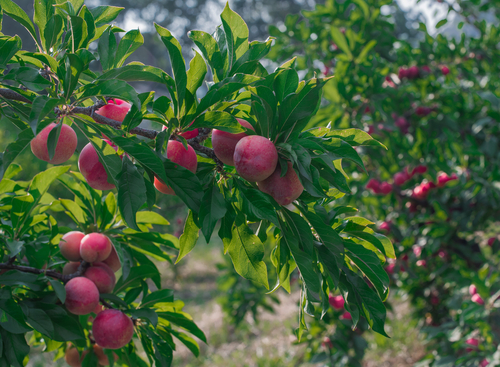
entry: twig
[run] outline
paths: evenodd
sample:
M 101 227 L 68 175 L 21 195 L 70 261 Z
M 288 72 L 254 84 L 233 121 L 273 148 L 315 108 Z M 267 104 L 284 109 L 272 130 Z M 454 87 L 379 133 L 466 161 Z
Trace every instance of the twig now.
M 64 281 L 64 276 L 60 273 L 52 270 L 40 269 L 26 266 L 9 264 L 10 263 L 0 263 L 0 269 L 11 270 L 18 270 L 18 271 L 30 273 L 35 274 L 43 274 L 59 280 Z
M 1 96 L 7 99 L 14 100 L 31 104 L 32 102 L 28 99 L 22 95 L 16 92 L 9 89 L 1 88 L 0 89 L 0 96 Z
M 63 281 L 66 282 L 76 277 L 78 277 L 83 276 L 85 272 L 88 268 L 90 265 L 91 264 L 85 261 L 81 261 L 81 262 L 76 272 L 75 273 L 63 276 Z

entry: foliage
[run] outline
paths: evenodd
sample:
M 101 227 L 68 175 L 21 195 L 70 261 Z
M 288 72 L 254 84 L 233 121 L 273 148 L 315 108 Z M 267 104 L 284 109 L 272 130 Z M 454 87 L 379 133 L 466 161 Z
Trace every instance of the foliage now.
M 309 126 L 322 125 L 329 121 L 336 128 L 359 128 L 369 132 L 390 149 L 386 151 L 365 147 L 360 149 L 369 175 L 359 172 L 350 183 L 357 195 L 345 197 L 347 205 L 355 202 L 362 212 L 367 212 L 396 243 L 397 260 L 386 268 L 397 291 L 408 292 L 415 308 L 415 316 L 424 323 L 430 352 L 419 365 L 424 366 L 498 364 L 497 350 L 499 335 L 495 325 L 498 314 L 496 301 L 498 286 L 498 240 L 498 212 L 500 208 L 499 172 L 500 158 L 498 146 L 499 126 L 499 65 L 496 61 L 500 56 L 498 46 L 500 31 L 498 18 L 484 20 L 486 12 L 498 10 L 495 4 L 459 1 L 447 5 L 450 16 L 436 25 L 441 28 L 454 13 L 459 18 L 458 29 L 449 24 L 445 30 L 458 37 L 446 37 L 442 34 L 431 35 L 421 22 L 417 40 L 399 37 L 392 14 L 382 15 L 381 6 L 398 7 L 393 1 L 329 1 L 305 13 L 301 22 L 298 15 L 290 15 L 283 30 L 271 26 L 271 34 L 277 38 L 277 45 L 270 56 L 278 61 L 292 54 L 303 53 L 297 60 L 298 68 L 310 75 L 335 75 L 334 80 L 324 88 L 324 103 Z M 467 290 L 474 283 L 485 300 L 485 307 L 472 302 Z M 476 337 L 480 345 L 464 353 L 466 341 Z M 482 232 L 495 233 L 489 247 Z M 465 23 L 469 33 L 460 32 Z
M 320 106 L 322 92 L 331 78 L 312 78 L 300 82 L 293 57 L 270 74 L 259 61 L 269 53 L 273 40 L 248 42 L 248 29 L 242 18 L 227 6 L 221 15 L 222 24 L 211 34 L 195 30 L 188 34 L 198 48 L 187 69 L 180 45 L 170 31 L 156 24 L 155 28 L 167 52 L 172 66 L 171 74 L 156 67 L 126 61 L 144 42 L 139 30 L 128 31 L 118 40 L 121 29 L 110 24 L 122 9 L 108 6 L 89 8 L 82 1 L 36 0 L 33 20 L 11 0 L 0 0 L 0 20 L 7 15 L 25 27 L 37 45 L 34 53 L 23 49 L 20 37 L 0 34 L 0 89 L 1 115 L 21 130 L 17 140 L 9 144 L 1 156 L 3 259 L 0 269 L 12 270 L 0 276 L 2 284 L 1 358 L 3 364 L 22 365 L 30 350 L 24 335 L 32 331 L 30 345 L 42 345 L 61 356 L 69 341 L 81 349 L 93 344 L 89 316 L 73 317 L 62 305 L 66 299 L 62 282 L 82 273 L 83 261 L 77 272 L 67 277 L 59 272 L 63 259 L 57 246 L 60 236 L 70 230 L 59 226 L 51 213 L 65 212 L 84 233 L 101 232 L 112 238 L 122 263 L 121 275 L 112 294 L 100 294 L 100 300 L 106 308 L 118 308 L 134 319 L 135 336 L 148 360 L 138 356 L 134 342 L 116 351 L 118 365 L 171 365 L 176 337 L 195 354 L 200 350 L 195 340 L 181 329 L 206 342 L 205 336 L 182 309 L 184 303 L 174 299 L 171 290 L 161 288 L 160 274 L 154 261 L 179 261 L 195 247 L 200 231 L 208 242 L 219 222 L 219 236 L 238 274 L 260 286 L 269 289 L 268 269 L 276 271 L 274 290 L 282 287 L 290 292 L 290 276 L 296 267 L 301 272 L 302 286 L 298 339 L 307 328 L 304 315 L 328 310 L 328 294 L 338 288 L 345 299 L 355 328 L 362 316 L 373 330 L 384 335 L 389 278 L 383 269 L 384 259 L 396 257 L 390 240 L 369 228 L 373 223 L 359 216 L 345 216 L 356 208 L 332 206 L 335 201 L 351 191 L 342 165 L 345 160 L 365 168 L 355 148 L 366 145 L 385 147 L 361 130 L 342 130 L 325 127 L 304 130 Z M 231 133 L 258 134 L 270 139 L 278 149 L 282 176 L 290 168 L 296 172 L 305 190 L 293 205 L 281 206 L 254 183 L 243 180 L 233 167 L 223 165 L 214 152 L 209 138 L 212 128 Z M 92 146 L 105 170 L 108 183 L 116 185 L 117 194 L 92 189 L 79 173 L 67 174 L 69 166 L 58 166 L 37 174 L 30 183 L 12 181 L 20 168 L 13 162 L 43 128 L 54 122 L 59 125 L 46 138 L 50 158 L 57 152 L 62 123 L 72 126 Z M 169 224 L 156 209 L 155 179 L 167 183 L 190 210 L 180 239 L 153 230 L 152 226 Z M 198 170 L 194 173 L 164 156 L 166 145 L 174 139 L 197 150 Z M 129 102 L 132 107 L 121 122 L 95 112 L 116 97 Z M 151 92 L 137 93 L 129 82 L 151 81 L 168 90 L 168 97 Z M 75 195 L 73 199 L 56 199 L 47 191 L 56 178 Z M 166 126 L 163 132 L 148 129 L 140 124 L 146 119 Z M 94 365 L 97 357 L 92 351 L 84 358 L 83 366 Z M 200 100 L 196 95 L 205 80 L 209 90 Z M 249 121 L 255 132 L 243 128 L 235 117 Z M 181 134 L 198 128 L 198 136 L 186 140 Z M 272 245 L 264 262 L 266 237 Z M 207 73 L 214 79 L 206 82 Z

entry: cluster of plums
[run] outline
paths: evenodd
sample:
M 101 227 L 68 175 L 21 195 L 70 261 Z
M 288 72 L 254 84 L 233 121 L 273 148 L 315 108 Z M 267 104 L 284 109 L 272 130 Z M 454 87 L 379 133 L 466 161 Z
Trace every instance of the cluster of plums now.
M 303 187 L 290 161 L 285 175 L 281 178 L 281 168 L 276 147 L 269 139 L 258 135 L 247 135 L 245 132 L 234 134 L 214 129 L 212 133 L 212 144 L 215 154 L 224 164 L 235 166 L 237 173 L 247 181 L 256 182 L 260 190 L 270 195 L 281 205 L 288 205 L 300 196 L 303 191 Z M 77 137 L 73 129 L 67 125 L 62 125 L 54 156 L 50 160 L 47 144 L 49 134 L 56 124 L 51 123 L 40 132 L 31 142 L 31 149 L 36 157 L 53 164 L 60 164 L 65 162 L 74 154 L 77 144 Z M 92 188 L 100 190 L 109 190 L 115 188 L 114 184 L 109 182 L 106 170 L 100 161 L 97 152 L 89 142 L 82 150 L 79 156 L 78 163 L 79 170 L 87 182 Z M 168 140 L 166 157 L 175 163 L 195 173 L 197 169 L 197 154 L 191 146 L 186 147 L 180 142 L 176 140 Z M 132 105 L 119 99 L 113 99 L 95 112 L 99 115 L 122 122 Z M 175 195 L 174 190 L 161 180 L 155 177 L 154 184 L 157 190 L 165 194 Z M 198 136 L 198 128 L 178 134 L 188 140 Z M 250 123 L 241 119 L 236 119 L 242 126 L 248 129 L 255 130 Z M 104 141 L 118 150 L 108 139 Z
M 73 231 L 65 234 L 59 244 L 61 255 L 69 261 L 63 268 L 63 275 L 70 275 L 78 272 L 81 260 L 91 264 L 82 275 L 71 278 L 65 285 L 66 294 L 65 305 L 68 312 L 78 315 L 96 314 L 92 327 L 92 335 L 99 348 L 118 349 L 128 344 L 132 338 L 134 331 L 132 320 L 120 310 L 112 309 L 103 310 L 100 300 L 100 294 L 111 293 L 114 288 L 116 280 L 114 273 L 122 267 L 116 250 L 108 237 L 100 233 L 90 233 L 86 235 L 78 231 Z M 71 348 L 67 353 L 75 353 Z M 70 356 L 66 358 L 72 360 Z M 68 362 L 72 366 L 74 365 Z

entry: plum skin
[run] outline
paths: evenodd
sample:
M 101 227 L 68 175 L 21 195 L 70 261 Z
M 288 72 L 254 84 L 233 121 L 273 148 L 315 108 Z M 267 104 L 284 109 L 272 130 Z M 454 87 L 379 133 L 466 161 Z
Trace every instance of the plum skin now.
M 55 123 L 51 123 L 43 129 L 30 143 L 31 149 L 34 155 L 38 158 L 52 164 L 60 164 L 69 160 L 74 153 L 76 149 L 78 141 L 75 131 L 69 126 L 65 124 L 62 125 L 60 133 L 53 158 L 49 160 L 48 145 L 48 137 L 51 130 L 57 126 Z

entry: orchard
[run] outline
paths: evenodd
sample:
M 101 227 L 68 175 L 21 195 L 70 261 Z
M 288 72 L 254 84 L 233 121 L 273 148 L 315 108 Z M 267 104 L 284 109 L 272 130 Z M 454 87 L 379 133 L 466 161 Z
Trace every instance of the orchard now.
M 226 263 L 213 266 L 220 274 L 221 305 L 235 328 L 248 322 L 247 313 L 258 323 L 264 310 L 272 311 L 283 293 L 287 302 L 298 304 L 291 348 L 302 348 L 301 362 L 329 366 L 362 366 L 371 339 L 386 340 L 398 332 L 391 320 L 400 301 L 406 299 L 427 351 L 413 362 L 421 366 L 499 366 L 500 244 L 500 76 L 500 25 L 495 3 L 446 2 L 448 17 L 437 23 L 438 30 L 451 19 L 448 29 L 474 29 L 457 37 L 430 34 L 423 22 L 406 36 L 389 0 L 327 1 L 313 10 L 287 16 L 283 26 L 269 26 L 270 37 L 264 41 L 250 41 L 251 33 L 243 18 L 226 5 L 213 32 L 189 31 L 193 57 L 189 61 L 178 39 L 168 29 L 156 23 L 151 26 L 170 67 L 164 69 L 131 60 L 144 49 L 144 37 L 139 30 L 125 31 L 115 24 L 123 8 L 105 5 L 93 7 L 82 0 L 36 0 L 30 13 L 11 0 L 0 1 L 0 41 L 0 121 L 17 130 L 17 137 L 4 146 L 0 158 L 0 366 L 26 366 L 39 350 L 70 366 L 175 366 L 180 344 L 201 359 L 203 345 L 212 343 L 198 324 L 200 315 L 188 313 L 178 292 L 165 286 L 165 279 L 197 251 L 208 252 L 209 243 L 219 243 Z M 24 27 L 29 41 L 1 28 L 4 17 Z M 184 228 L 174 233 L 167 218 L 178 218 Z M 177 213 L 162 204 L 176 199 L 182 207 Z M 44 168 L 27 173 L 21 165 Z M 144 92 L 139 83 L 156 88 Z

